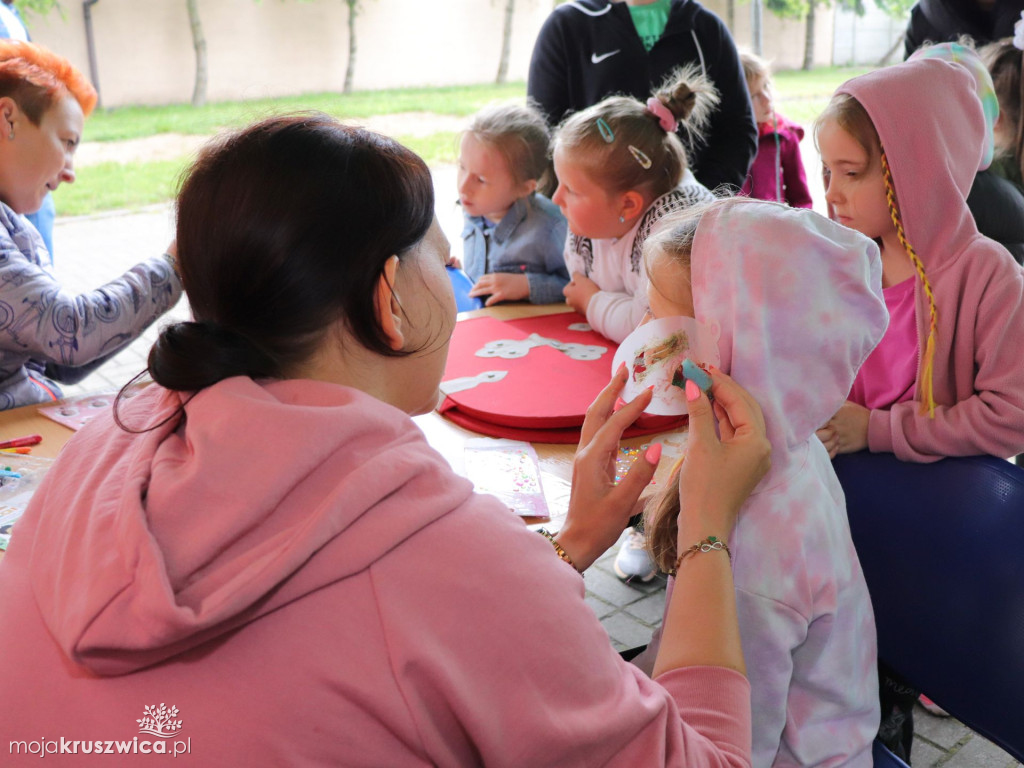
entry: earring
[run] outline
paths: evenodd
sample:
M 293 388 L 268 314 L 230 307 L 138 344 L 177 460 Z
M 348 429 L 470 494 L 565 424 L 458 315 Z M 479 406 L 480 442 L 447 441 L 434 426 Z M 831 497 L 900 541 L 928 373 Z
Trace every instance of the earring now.
M 13 140 L 15 136 L 14 127 L 12 123 L 10 129 L 10 130 L 8 138 L 9 140 Z
M 620 215 L 619 218 L 620 223 L 624 223 L 625 222 L 625 218 L 624 215 Z

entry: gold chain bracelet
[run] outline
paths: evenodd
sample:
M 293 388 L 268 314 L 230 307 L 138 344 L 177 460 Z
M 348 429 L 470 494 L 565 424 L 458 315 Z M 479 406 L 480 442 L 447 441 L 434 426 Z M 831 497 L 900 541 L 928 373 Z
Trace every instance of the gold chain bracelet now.
M 537 531 L 551 543 L 555 550 L 558 557 L 571 566 L 582 576 L 583 572 L 578 568 L 572 559 L 556 539 L 553 534 L 546 529 L 542 528 Z

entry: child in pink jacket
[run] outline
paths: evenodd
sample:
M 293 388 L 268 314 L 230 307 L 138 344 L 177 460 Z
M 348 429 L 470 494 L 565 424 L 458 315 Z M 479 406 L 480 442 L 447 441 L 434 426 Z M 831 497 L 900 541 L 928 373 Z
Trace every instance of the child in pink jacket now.
M 1024 274 L 1005 248 L 979 233 L 965 200 L 985 152 L 986 123 L 971 73 L 961 65 L 936 58 L 923 58 L 870 73 L 842 84 L 817 124 L 816 135 L 827 177 L 826 198 L 839 222 L 875 239 L 881 247 L 883 288 L 891 319 L 885 338 L 862 367 L 847 401 L 818 433 L 832 455 L 861 450 L 892 452 L 902 460 L 928 462 L 947 456 L 987 454 L 1005 457 L 1024 452 L 1024 367 L 1020 364 L 1019 341 L 1024 335 Z
M 771 70 L 768 62 L 754 54 L 743 51 L 740 57 L 758 128 L 758 150 L 739 194 L 759 199 L 786 203 L 792 207 L 811 208 L 813 203 L 807 181 L 799 145 L 804 136 L 804 129 L 784 117 L 774 109 Z
M 826 199 L 838 221 L 875 239 L 881 247 L 883 292 L 891 320 L 886 335 L 860 371 L 846 402 L 817 432 L 831 455 L 856 451 L 891 452 L 904 461 L 930 462 L 946 456 L 986 454 L 1007 457 L 1024 451 L 1024 370 L 1019 359 L 1019 341 L 1024 333 L 1024 276 L 1007 249 L 979 233 L 966 201 L 976 174 L 991 158 L 990 130 L 972 71 L 953 57 L 947 51 L 920 52 L 922 57 L 854 79 L 840 87 L 815 128 L 826 176 Z M 882 670 L 882 741 L 902 756 L 908 756 L 913 730 L 914 692 Z M 974 57 L 972 52 L 959 48 L 956 57 Z

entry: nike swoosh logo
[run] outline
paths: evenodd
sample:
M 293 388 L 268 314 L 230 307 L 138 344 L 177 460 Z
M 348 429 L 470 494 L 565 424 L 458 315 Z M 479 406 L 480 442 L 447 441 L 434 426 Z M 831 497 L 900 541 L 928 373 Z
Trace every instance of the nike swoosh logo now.
M 592 53 L 591 60 L 593 64 L 597 64 L 606 59 L 619 53 L 621 49 L 616 49 L 616 50 L 603 54 L 599 55 L 595 53 Z

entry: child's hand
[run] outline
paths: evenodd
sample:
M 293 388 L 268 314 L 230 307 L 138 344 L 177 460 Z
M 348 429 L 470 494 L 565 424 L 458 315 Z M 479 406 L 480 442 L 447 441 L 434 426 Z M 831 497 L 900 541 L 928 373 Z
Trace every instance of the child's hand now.
M 500 273 L 491 273 L 483 276 L 471 289 L 468 295 L 472 297 L 488 296 L 484 306 L 489 306 L 505 301 L 515 301 L 529 298 L 529 283 L 526 274 Z
M 463 269 L 460 260 L 455 255 L 450 255 L 448 261 L 446 265 L 457 269 Z
M 574 273 L 571 280 L 563 290 L 567 304 L 580 314 L 585 316 L 589 302 L 593 295 L 599 292 L 597 284 L 591 279 L 580 273 Z
M 868 448 L 869 409 L 847 400 L 839 410 L 823 427 L 818 429 L 816 434 L 828 451 L 830 458 L 834 458 L 837 454 L 856 452 Z

